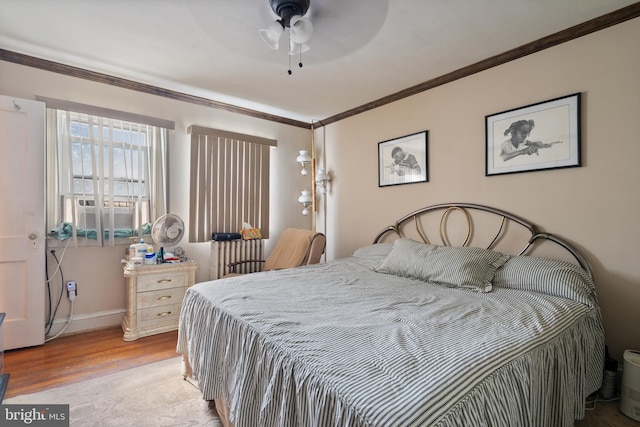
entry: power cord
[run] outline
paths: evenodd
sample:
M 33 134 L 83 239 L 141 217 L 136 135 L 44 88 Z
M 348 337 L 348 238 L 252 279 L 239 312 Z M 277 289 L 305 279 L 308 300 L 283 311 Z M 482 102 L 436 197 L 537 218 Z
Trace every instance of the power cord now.
M 597 403 L 603 403 L 615 401 L 619 400 L 619 396 L 614 397 L 608 399 L 600 398 L 598 394 L 597 393 L 593 399 L 586 398 L 585 403 L 585 410 L 589 411 L 597 409 L 596 408 Z
M 61 260 L 58 259 L 54 250 L 49 251 L 56 261 L 58 267 L 53 277 L 49 280 L 47 282 L 50 304 L 51 308 L 51 282 L 59 270 L 61 279 L 61 288 L 59 296 L 53 312 L 52 313 L 50 307 L 50 312 L 49 319 L 47 323 L 47 328 L 45 336 L 49 334 L 51 330 L 54 321 L 62 299 L 64 291 L 64 275 L 61 266 Z
M 60 331 L 54 336 L 45 339 L 45 343 L 50 341 L 60 336 L 67 328 L 71 322 L 73 318 L 73 310 L 74 306 L 75 294 L 74 295 L 71 299 L 70 315 L 66 323 Z
M 70 238 L 66 243 L 60 259 L 57 258 L 55 249 L 51 249 L 50 252 L 56 262 L 56 269 L 51 277 L 49 277 L 48 270 L 48 258 L 45 259 L 45 268 L 47 280 L 46 281 L 49 305 L 49 316 L 46 324 L 45 325 L 46 329 L 45 336 L 49 335 L 56 317 L 64 292 L 65 287 L 64 284 L 64 275 L 61 265 L 71 240 Z M 52 306 L 53 300 L 52 296 L 51 283 L 60 271 L 61 281 L 61 288 L 59 298 L 52 312 Z M 72 301 L 70 319 L 67 321 L 67 327 L 73 315 L 73 299 Z M 75 298 L 75 292 L 74 294 L 74 300 Z

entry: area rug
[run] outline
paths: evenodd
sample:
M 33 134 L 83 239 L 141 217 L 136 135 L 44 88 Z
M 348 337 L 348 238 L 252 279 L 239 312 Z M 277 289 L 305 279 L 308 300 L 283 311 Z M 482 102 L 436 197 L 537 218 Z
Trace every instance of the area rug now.
M 181 358 L 174 358 L 123 371 L 106 376 L 32 394 L 18 396 L 4 400 L 2 404 L 69 404 L 71 426 L 85 427 L 90 426 L 180 427 L 195 426 L 222 427 L 222 424 L 214 408 L 205 401 L 194 383 L 184 380 L 181 374 Z

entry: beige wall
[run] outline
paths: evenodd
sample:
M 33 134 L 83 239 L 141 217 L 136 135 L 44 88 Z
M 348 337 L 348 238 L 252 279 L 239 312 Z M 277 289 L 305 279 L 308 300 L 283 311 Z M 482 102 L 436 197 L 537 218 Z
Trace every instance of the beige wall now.
M 353 117 L 317 131 L 316 144 L 333 176 L 332 189 L 327 199 L 328 258 L 346 257 L 358 246 L 368 243 L 379 230 L 401 216 L 423 206 L 444 202 L 472 202 L 491 205 L 510 211 L 568 239 L 585 252 L 593 266 L 604 318 L 608 345 L 619 361 L 625 348 L 640 349 L 640 199 L 640 139 L 636 128 L 640 115 L 640 18 L 616 26 Z M 577 92 L 582 92 L 582 167 L 485 177 L 485 116 Z M 429 182 L 381 188 L 377 186 L 377 142 L 429 129 Z
M 329 194 L 320 200 L 320 206 L 326 205 L 326 215 L 320 212 L 317 226 L 328 233 L 327 259 L 346 256 L 370 240 L 382 227 L 414 209 L 439 202 L 462 201 L 492 205 L 513 212 L 569 239 L 585 252 L 594 267 L 607 336 L 614 357 L 620 359 L 624 348 L 640 348 L 640 272 L 637 246 L 640 239 L 640 167 L 640 142 L 634 126 L 640 116 L 640 52 L 635 41 L 640 40 L 640 19 L 636 19 L 599 32 L 328 126 L 317 131 L 316 144 L 320 165 L 327 165 L 333 177 Z M 300 190 L 309 186 L 292 162 L 299 149 L 309 148 L 309 131 L 64 76 L 0 61 L 0 94 L 31 99 L 36 95 L 58 98 L 174 120 L 176 125 L 170 152 L 171 210 L 186 218 L 188 213 L 188 140 L 185 127 L 195 124 L 254 134 L 279 140 L 272 167 L 272 221 L 275 239 L 286 226 L 310 227 L 309 219 L 302 217 L 296 200 Z M 577 92 L 582 92 L 582 134 L 583 166 L 579 168 L 484 177 L 484 119 L 486 115 Z M 112 248 L 68 249 L 63 262 L 65 278 L 78 281 L 79 293 L 75 308 L 78 319 L 69 331 L 119 323 L 125 306 L 124 282 L 119 264 L 125 248 Z M 429 129 L 429 183 L 381 188 L 377 186 L 377 142 Z M 185 244 L 186 251 L 201 264 L 196 280 L 208 280 L 208 244 Z
M 189 138 L 186 132 L 187 127 L 193 124 L 260 136 L 278 140 L 278 147 L 272 151 L 271 176 L 271 238 L 267 245 L 268 251 L 285 227 L 311 228 L 311 219 L 301 214 L 301 207 L 297 200 L 301 190 L 309 187 L 308 181 L 299 172 L 295 159 L 300 149 L 309 149 L 311 143 L 309 130 L 276 123 L 118 88 L 0 61 L 0 94 L 33 100 L 36 95 L 62 99 L 176 121 L 176 128 L 171 137 L 169 157 L 170 177 L 170 211 L 187 220 L 189 203 Z M 117 246 L 113 248 L 68 248 L 62 262 L 65 281 L 74 279 L 78 284 L 78 296 L 74 304 L 74 319 L 67 332 L 120 324 L 125 308 L 125 283 L 120 262 L 124 255 L 126 246 Z M 196 274 L 196 281 L 209 280 L 209 243 L 188 244 L 186 237 L 181 243 L 188 255 L 200 263 L 200 268 Z M 64 297 L 56 318 L 63 322 L 69 314 L 68 300 Z M 60 259 L 64 248 L 56 248 L 56 254 Z M 53 283 L 59 291 L 59 276 Z M 48 261 L 52 266 L 55 260 L 48 254 Z M 8 153 L 9 147 L 2 147 Z M 56 269 L 50 267 L 50 274 Z

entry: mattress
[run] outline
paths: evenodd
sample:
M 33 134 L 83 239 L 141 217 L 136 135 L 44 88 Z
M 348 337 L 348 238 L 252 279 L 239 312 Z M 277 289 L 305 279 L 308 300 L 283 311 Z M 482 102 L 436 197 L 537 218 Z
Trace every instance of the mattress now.
M 197 284 L 188 290 L 182 307 L 177 350 L 186 356 L 206 400 L 220 399 L 227 403 L 235 426 L 445 426 L 478 425 L 507 426 L 571 425 L 584 416 L 584 398 L 598 389 L 601 380 L 604 338 L 599 308 L 590 284 L 585 284 L 587 298 L 572 298 L 565 295 L 498 286 L 485 293 L 376 272 L 372 268 L 380 259 L 352 257 L 289 270 L 258 273 Z

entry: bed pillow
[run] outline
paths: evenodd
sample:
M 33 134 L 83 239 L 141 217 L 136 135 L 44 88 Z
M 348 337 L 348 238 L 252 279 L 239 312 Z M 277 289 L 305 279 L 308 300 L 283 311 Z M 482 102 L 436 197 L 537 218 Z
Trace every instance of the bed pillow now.
M 497 269 L 507 261 L 509 255 L 481 248 L 467 247 L 454 247 L 430 245 L 414 241 L 410 239 L 403 238 L 395 241 L 389 254 L 374 270 L 381 273 L 392 274 L 455 287 L 470 288 L 479 292 L 488 292 L 492 290 L 492 280 Z
M 390 252 L 393 246 L 393 243 L 378 243 L 364 246 L 355 250 L 352 255 L 353 257 L 367 259 L 376 259 L 380 260 L 386 257 Z
M 595 287 L 592 279 L 586 270 L 575 264 L 565 261 L 528 256 L 513 256 L 500 268 L 496 272 L 493 282 L 494 287 L 511 288 L 542 293 L 565 298 L 589 305 L 595 303 Z

